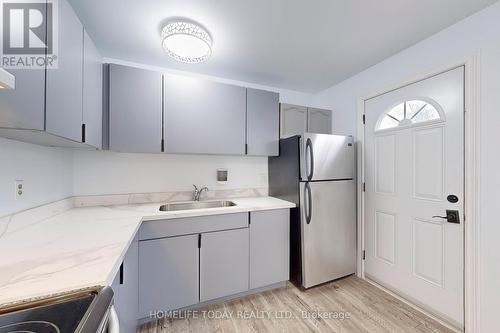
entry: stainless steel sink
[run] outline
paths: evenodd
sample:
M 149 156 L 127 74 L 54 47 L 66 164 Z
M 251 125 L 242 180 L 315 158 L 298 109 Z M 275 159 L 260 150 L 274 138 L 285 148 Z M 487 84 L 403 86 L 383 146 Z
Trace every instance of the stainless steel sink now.
M 167 204 L 160 206 L 160 211 L 171 211 L 188 210 L 197 209 L 216 208 L 236 206 L 235 202 L 229 201 L 192 201 L 194 202 L 173 203 Z

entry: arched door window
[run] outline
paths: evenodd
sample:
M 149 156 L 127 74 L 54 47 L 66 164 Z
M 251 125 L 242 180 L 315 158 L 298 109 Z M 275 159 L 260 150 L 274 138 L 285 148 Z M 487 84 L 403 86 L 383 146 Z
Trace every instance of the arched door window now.
M 401 127 L 407 127 L 418 124 L 435 121 L 444 120 L 441 112 L 438 111 L 438 108 L 429 102 L 421 100 L 409 100 L 395 106 L 383 114 L 377 123 L 375 131 Z

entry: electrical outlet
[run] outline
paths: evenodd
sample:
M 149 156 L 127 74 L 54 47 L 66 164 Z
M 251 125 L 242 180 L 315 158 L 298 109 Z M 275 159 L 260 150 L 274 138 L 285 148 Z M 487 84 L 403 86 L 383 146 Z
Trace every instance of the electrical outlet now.
M 22 180 L 15 180 L 15 198 L 16 200 L 20 199 L 23 195 L 24 191 L 24 181 Z

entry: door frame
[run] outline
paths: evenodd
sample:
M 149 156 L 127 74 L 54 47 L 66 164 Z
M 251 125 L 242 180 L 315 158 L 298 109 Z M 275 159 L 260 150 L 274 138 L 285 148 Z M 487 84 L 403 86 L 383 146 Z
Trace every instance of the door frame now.
M 480 212 L 479 208 L 480 198 L 480 112 L 481 108 L 480 101 L 480 51 L 469 57 L 460 59 L 438 67 L 434 70 L 418 74 L 409 79 L 359 98 L 357 102 L 357 157 L 359 162 L 357 165 L 357 276 L 387 291 L 409 305 L 455 330 L 457 329 L 434 315 L 381 286 L 366 278 L 364 272 L 364 266 L 363 253 L 365 241 L 365 194 L 362 189 L 365 181 L 365 127 L 363 121 L 363 116 L 365 112 L 365 101 L 418 82 L 459 67 L 464 66 L 465 70 L 464 99 L 465 97 L 464 133 L 464 219 L 464 332 L 480 332 L 479 314 L 480 296 L 480 281 L 479 277 L 480 271 L 480 250 L 479 246 L 480 226 Z

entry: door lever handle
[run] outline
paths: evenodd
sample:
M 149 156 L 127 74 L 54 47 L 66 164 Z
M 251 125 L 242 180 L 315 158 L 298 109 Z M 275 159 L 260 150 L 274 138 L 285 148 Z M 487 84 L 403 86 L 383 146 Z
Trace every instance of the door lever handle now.
M 433 216 L 433 218 L 438 218 L 447 220 L 447 222 L 456 224 L 460 224 L 459 211 L 457 210 L 446 210 L 446 216 Z

